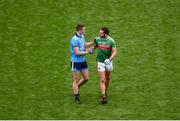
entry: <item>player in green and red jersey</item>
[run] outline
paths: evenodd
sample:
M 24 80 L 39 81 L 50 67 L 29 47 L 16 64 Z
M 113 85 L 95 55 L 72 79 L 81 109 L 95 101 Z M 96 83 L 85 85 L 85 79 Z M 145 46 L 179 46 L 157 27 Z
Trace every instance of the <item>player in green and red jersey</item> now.
M 116 48 L 116 44 L 114 40 L 109 36 L 109 29 L 106 27 L 104 27 L 100 29 L 100 33 L 99 37 L 96 37 L 94 41 L 95 48 L 97 48 L 97 55 L 96 59 L 97 63 L 97 68 L 99 76 L 100 82 L 100 88 L 102 96 L 101 98 L 102 98 L 101 102 L 104 104 L 107 103 L 107 91 L 109 84 L 111 71 L 113 70 L 113 60 L 117 52 Z

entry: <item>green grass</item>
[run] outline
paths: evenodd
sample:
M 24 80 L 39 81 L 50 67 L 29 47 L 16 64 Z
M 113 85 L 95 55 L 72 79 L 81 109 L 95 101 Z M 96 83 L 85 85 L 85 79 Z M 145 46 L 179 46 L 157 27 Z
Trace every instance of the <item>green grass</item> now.
M 0 119 L 180 119 L 180 60 L 180 53 L 179 49 L 180 45 L 180 0 L 84 0 L 0 0 Z M 114 69 L 112 77 L 112 81 L 109 90 L 109 103 L 106 105 L 101 105 L 99 101 L 99 83 L 96 68 L 95 55 L 90 55 L 86 56 L 89 65 L 90 75 L 90 80 L 81 90 L 82 105 L 77 105 L 73 103 L 72 88 L 72 74 L 69 67 L 70 55 L 69 44 L 75 30 L 75 25 L 80 22 L 85 23 L 87 28 L 86 37 L 87 41 L 92 40 L 99 32 L 100 27 L 105 26 L 110 28 L 112 37 L 114 38 L 117 44 L 118 54 L 114 62 Z

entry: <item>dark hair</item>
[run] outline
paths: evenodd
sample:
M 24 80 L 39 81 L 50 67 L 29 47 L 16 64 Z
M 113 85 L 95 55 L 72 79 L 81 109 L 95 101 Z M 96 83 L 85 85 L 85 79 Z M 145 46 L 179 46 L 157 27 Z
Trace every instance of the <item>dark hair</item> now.
M 84 27 L 85 27 L 85 25 L 81 23 L 82 24 L 77 24 L 76 29 L 78 31 Z
M 104 31 L 104 35 L 105 34 L 109 35 L 109 29 L 107 27 L 103 27 L 100 29 Z

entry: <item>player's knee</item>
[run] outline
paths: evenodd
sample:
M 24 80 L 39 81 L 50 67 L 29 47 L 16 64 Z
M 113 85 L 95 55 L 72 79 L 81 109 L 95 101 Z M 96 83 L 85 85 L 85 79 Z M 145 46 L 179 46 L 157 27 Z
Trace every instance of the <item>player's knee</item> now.
M 87 75 L 85 78 L 84 76 L 84 81 L 88 81 L 89 79 L 89 77 Z
M 75 80 L 72 82 L 78 84 L 78 80 Z
M 105 79 L 101 79 L 100 82 L 101 83 L 105 83 Z
M 73 80 L 74 81 L 78 81 L 80 79 L 78 77 L 74 77 Z
M 89 77 L 87 77 L 83 80 L 88 81 L 89 79 Z

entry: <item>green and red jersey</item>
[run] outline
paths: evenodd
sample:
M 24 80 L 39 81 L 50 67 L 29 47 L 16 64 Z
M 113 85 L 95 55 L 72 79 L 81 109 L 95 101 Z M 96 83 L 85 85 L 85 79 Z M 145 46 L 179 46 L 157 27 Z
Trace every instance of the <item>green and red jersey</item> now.
M 116 44 L 114 40 L 109 36 L 108 36 L 105 38 L 96 37 L 95 40 L 95 46 L 96 46 L 98 47 L 96 60 L 97 62 L 101 62 L 103 63 L 106 59 L 110 58 L 110 57 L 112 53 L 112 48 L 116 48 Z

